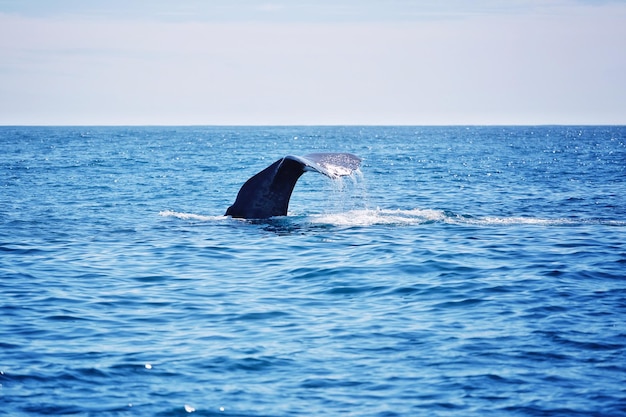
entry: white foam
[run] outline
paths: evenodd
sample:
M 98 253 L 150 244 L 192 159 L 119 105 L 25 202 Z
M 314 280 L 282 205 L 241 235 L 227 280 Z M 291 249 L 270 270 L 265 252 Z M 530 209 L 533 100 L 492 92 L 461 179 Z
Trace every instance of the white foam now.
M 227 216 L 208 216 L 190 213 L 185 213 L 177 212 L 169 210 L 159 212 L 159 215 L 165 217 L 172 217 L 177 218 L 183 220 L 208 221 L 215 221 L 227 219 Z
M 429 209 L 393 210 L 376 208 L 378 209 L 359 209 L 330 213 L 305 216 L 307 222 L 313 224 L 355 227 L 360 227 L 376 225 L 402 225 L 406 226 L 430 223 L 439 223 L 482 226 L 532 225 L 539 226 L 562 226 L 595 223 L 613 226 L 626 226 L 626 222 L 620 221 L 597 221 L 581 219 L 573 219 L 557 218 L 553 219 L 515 216 L 511 217 L 498 217 L 494 216 L 478 217 L 456 215 L 443 210 Z M 211 216 L 167 210 L 159 212 L 159 216 L 202 222 L 220 222 L 229 221 L 230 217 L 226 216 Z M 296 216 L 293 221 L 301 221 L 302 217 Z
M 424 210 L 420 209 L 408 210 L 388 210 L 379 208 L 375 210 L 366 209 L 360 210 L 355 210 L 339 213 L 315 215 L 308 217 L 312 223 L 337 225 L 342 226 L 359 226 L 382 225 L 413 225 L 436 221 L 443 221 L 446 217 L 445 213 L 440 210 Z
M 576 224 L 572 221 L 567 219 L 548 219 L 538 218 L 516 217 L 484 217 L 482 218 L 470 218 L 465 220 L 465 223 L 469 224 L 488 225 L 559 225 Z
M 416 225 L 433 222 L 451 224 L 485 226 L 506 226 L 521 225 L 544 226 L 563 226 L 593 223 L 599 223 L 608 225 L 623 226 L 625 222 L 615 221 L 596 221 L 580 219 L 522 217 L 518 216 L 506 217 L 489 216 L 483 217 L 464 216 L 458 215 L 441 210 L 431 209 L 391 210 L 379 208 L 375 210 L 354 210 L 338 213 L 313 215 L 308 218 L 311 223 L 320 224 L 328 224 L 340 226 L 400 225 Z
M 593 224 L 611 226 L 626 226 L 626 222 L 617 220 L 585 219 L 557 218 L 551 219 L 543 218 L 521 217 L 486 217 L 482 218 L 470 218 L 465 223 L 472 224 L 495 225 L 529 225 L 552 226 L 563 226 L 576 225 Z

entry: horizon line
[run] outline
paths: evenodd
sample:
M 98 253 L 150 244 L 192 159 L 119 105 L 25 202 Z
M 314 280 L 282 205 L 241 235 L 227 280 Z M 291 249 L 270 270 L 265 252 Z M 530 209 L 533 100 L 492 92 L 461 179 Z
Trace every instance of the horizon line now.
M 626 127 L 626 123 L 518 123 L 458 123 L 442 124 L 438 123 L 430 124 L 389 123 L 377 124 L 367 124 L 351 123 L 341 124 L 337 123 L 319 124 L 315 123 L 311 124 L 307 123 L 271 124 L 182 124 L 80 124 L 4 124 L 0 123 L 0 127 L 4 128 L 9 127 L 527 127 L 574 126 L 608 127 Z

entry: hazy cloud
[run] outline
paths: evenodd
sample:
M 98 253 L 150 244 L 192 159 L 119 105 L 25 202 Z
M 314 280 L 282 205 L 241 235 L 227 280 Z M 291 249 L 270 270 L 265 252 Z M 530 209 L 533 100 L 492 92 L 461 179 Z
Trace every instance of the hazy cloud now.
M 108 2 L 105 12 L 100 9 L 104 2 L 49 2 L 40 10 L 17 9 L 15 2 L 0 2 L 0 101 L 0 123 L 5 124 L 391 124 L 576 123 L 624 123 L 626 111 L 626 60 L 624 53 L 626 8 L 622 2 L 589 7 L 588 2 L 483 1 L 469 10 L 465 2 L 448 2 L 445 10 L 436 2 L 386 2 L 391 11 L 381 12 L 379 2 L 298 2 L 296 8 L 292 2 L 217 2 L 183 1 L 166 11 L 165 2 Z M 295 17 L 309 14 L 309 20 Z

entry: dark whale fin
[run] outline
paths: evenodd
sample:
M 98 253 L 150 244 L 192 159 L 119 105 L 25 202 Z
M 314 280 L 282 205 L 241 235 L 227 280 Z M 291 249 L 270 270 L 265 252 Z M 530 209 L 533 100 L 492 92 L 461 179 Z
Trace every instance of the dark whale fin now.
M 233 205 L 228 208 L 225 214 L 236 218 L 259 219 L 286 215 L 291 195 L 297 181 L 305 171 L 316 171 L 334 179 L 342 176 L 349 175 L 360 167 L 361 158 L 348 153 L 313 153 L 302 157 L 289 155 L 275 162 L 249 179 L 241 188 Z

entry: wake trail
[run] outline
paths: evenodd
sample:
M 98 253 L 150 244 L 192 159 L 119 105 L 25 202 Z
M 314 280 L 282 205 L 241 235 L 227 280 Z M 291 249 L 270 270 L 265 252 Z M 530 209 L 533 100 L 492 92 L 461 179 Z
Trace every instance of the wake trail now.
M 408 210 L 398 209 L 363 209 L 351 210 L 334 213 L 307 215 L 301 215 L 271 218 L 285 220 L 290 222 L 349 227 L 363 227 L 380 225 L 407 226 L 434 224 L 443 224 L 477 226 L 514 226 L 518 225 L 541 226 L 573 226 L 590 224 L 622 227 L 626 227 L 626 221 L 616 220 L 556 218 L 544 218 L 513 216 L 509 217 L 460 215 L 448 211 L 437 209 L 421 209 L 417 208 Z M 159 216 L 175 218 L 183 221 L 206 222 L 224 222 L 236 220 L 224 215 L 210 216 L 199 214 L 178 212 L 170 210 L 160 211 Z

